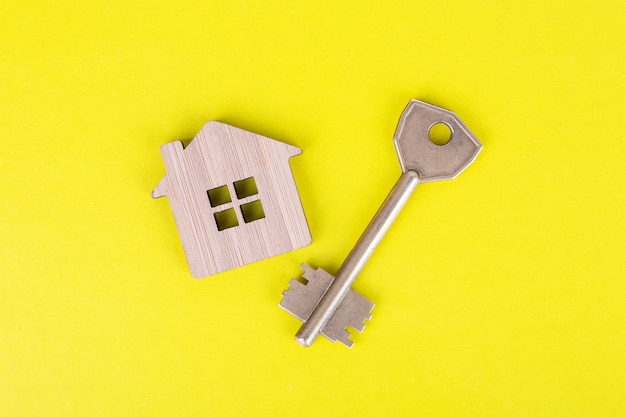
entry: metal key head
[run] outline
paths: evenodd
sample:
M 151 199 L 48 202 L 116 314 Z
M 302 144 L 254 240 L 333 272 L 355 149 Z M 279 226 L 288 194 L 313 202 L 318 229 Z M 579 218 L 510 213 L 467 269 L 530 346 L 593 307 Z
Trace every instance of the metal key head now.
M 403 172 L 410 170 L 417 171 L 422 182 L 452 179 L 459 175 L 464 169 L 472 163 L 482 148 L 481 144 L 477 139 L 454 113 L 445 109 L 417 100 L 411 100 L 401 116 L 394 137 L 394 143 Z M 441 122 L 450 130 L 450 138 L 448 142 L 442 145 L 435 144 L 430 138 L 431 129 Z

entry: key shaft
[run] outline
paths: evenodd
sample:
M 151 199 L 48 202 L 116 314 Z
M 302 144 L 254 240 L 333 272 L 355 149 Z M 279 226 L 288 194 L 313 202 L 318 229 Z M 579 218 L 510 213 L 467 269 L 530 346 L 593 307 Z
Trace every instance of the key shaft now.
M 349 291 L 352 284 L 408 200 L 420 181 L 419 175 L 414 170 L 406 170 L 400 177 L 369 224 L 341 266 L 334 280 L 307 321 L 303 323 L 296 335 L 297 342 L 304 346 L 310 347 L 324 326 L 328 323 L 346 295 Z

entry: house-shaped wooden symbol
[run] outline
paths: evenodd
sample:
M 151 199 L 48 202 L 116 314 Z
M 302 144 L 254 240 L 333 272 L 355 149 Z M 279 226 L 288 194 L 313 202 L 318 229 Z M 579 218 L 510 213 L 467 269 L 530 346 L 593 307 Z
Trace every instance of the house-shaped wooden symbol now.
M 206 124 L 185 149 L 179 140 L 160 146 L 167 173 L 151 194 L 153 198 L 167 196 L 170 204 L 192 275 L 197 278 L 203 277 L 303 247 L 311 243 L 311 237 L 289 162 L 290 158 L 303 152 L 299 148 L 256 134 L 215 121 Z

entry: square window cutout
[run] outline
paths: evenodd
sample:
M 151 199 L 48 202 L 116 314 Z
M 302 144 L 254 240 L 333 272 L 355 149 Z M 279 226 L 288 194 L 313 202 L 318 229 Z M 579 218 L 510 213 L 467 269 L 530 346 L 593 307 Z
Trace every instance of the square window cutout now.
M 260 200 L 256 200 L 251 202 L 243 204 L 240 206 L 243 217 L 245 222 L 248 223 L 265 218 L 265 216 L 262 205 Z
M 234 183 L 235 190 L 237 195 L 237 198 L 241 199 L 247 197 L 258 194 L 256 183 L 253 177 L 249 177 L 249 178 L 235 182 Z
M 211 207 L 216 207 L 223 204 L 230 203 L 232 200 L 227 186 L 226 185 L 219 187 L 208 190 L 207 192 Z
M 238 222 L 236 214 L 234 208 L 230 208 L 225 210 L 216 212 L 214 214 L 218 230 L 221 231 L 233 227 L 238 226 Z

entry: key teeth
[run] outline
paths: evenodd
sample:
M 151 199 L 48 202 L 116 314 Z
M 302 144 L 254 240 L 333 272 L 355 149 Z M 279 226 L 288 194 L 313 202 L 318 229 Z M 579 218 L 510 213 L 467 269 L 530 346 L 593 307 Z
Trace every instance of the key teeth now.
M 288 284 L 288 288 L 282 291 L 281 296 L 282 294 L 283 298 L 288 294 L 290 290 L 291 290 L 295 287 L 301 286 L 305 286 L 306 285 L 302 283 L 296 279 L 292 278 L 289 282 Z
M 371 313 L 374 307 L 373 303 L 355 291 L 351 289 L 346 296 L 333 316 L 324 328 L 321 333 L 331 341 L 339 341 L 351 348 L 354 342 L 350 340 L 351 333 L 347 330 L 348 326 L 361 333 L 365 327 L 365 321 L 372 319 Z
M 343 333 L 339 338 L 338 336 L 337 341 L 342 343 L 351 349 L 353 347 L 354 343 L 350 338 L 351 337 L 351 333 L 346 329 L 345 328 Z
M 302 298 L 302 295 L 305 291 L 306 285 L 297 280 L 292 278 L 289 282 L 289 288 L 282 291 L 282 299 L 278 306 L 280 307 L 297 318 L 302 321 L 306 319 L 306 312 L 301 307 L 302 303 L 297 301 Z
M 301 267 L 304 271 L 303 278 L 308 282 L 305 284 L 296 279 L 291 279 L 288 289 L 282 292 L 283 297 L 279 306 L 303 322 L 308 319 L 321 298 L 333 281 L 334 277 L 321 268 L 314 269 L 306 264 L 302 264 Z
M 306 276 L 308 272 L 309 274 L 315 271 L 312 267 L 305 263 L 302 263 L 300 266 L 300 270 L 301 268 L 304 272 L 303 271 L 303 276 Z
M 302 277 L 307 281 L 307 285 L 312 281 L 318 282 L 316 281 L 330 282 L 325 289 L 326 290 L 334 278 L 334 276 L 329 273 L 321 267 L 313 268 L 307 264 L 303 263 L 300 267 L 303 271 Z
M 282 292 L 283 297 L 279 306 L 300 320 L 307 321 L 319 302 L 334 280 L 334 276 L 321 268 L 313 268 L 303 262 L 300 268 L 304 271 L 302 277 L 307 281 L 306 285 L 293 277 L 289 283 L 289 288 Z M 324 328 L 322 329 L 321 334 L 333 342 L 339 341 L 351 349 L 354 343 L 350 338 L 352 333 L 346 328 L 350 327 L 359 332 L 364 330 L 366 321 L 372 318 L 371 313 L 374 307 L 373 303 L 355 291 L 350 289 L 348 293 Z

